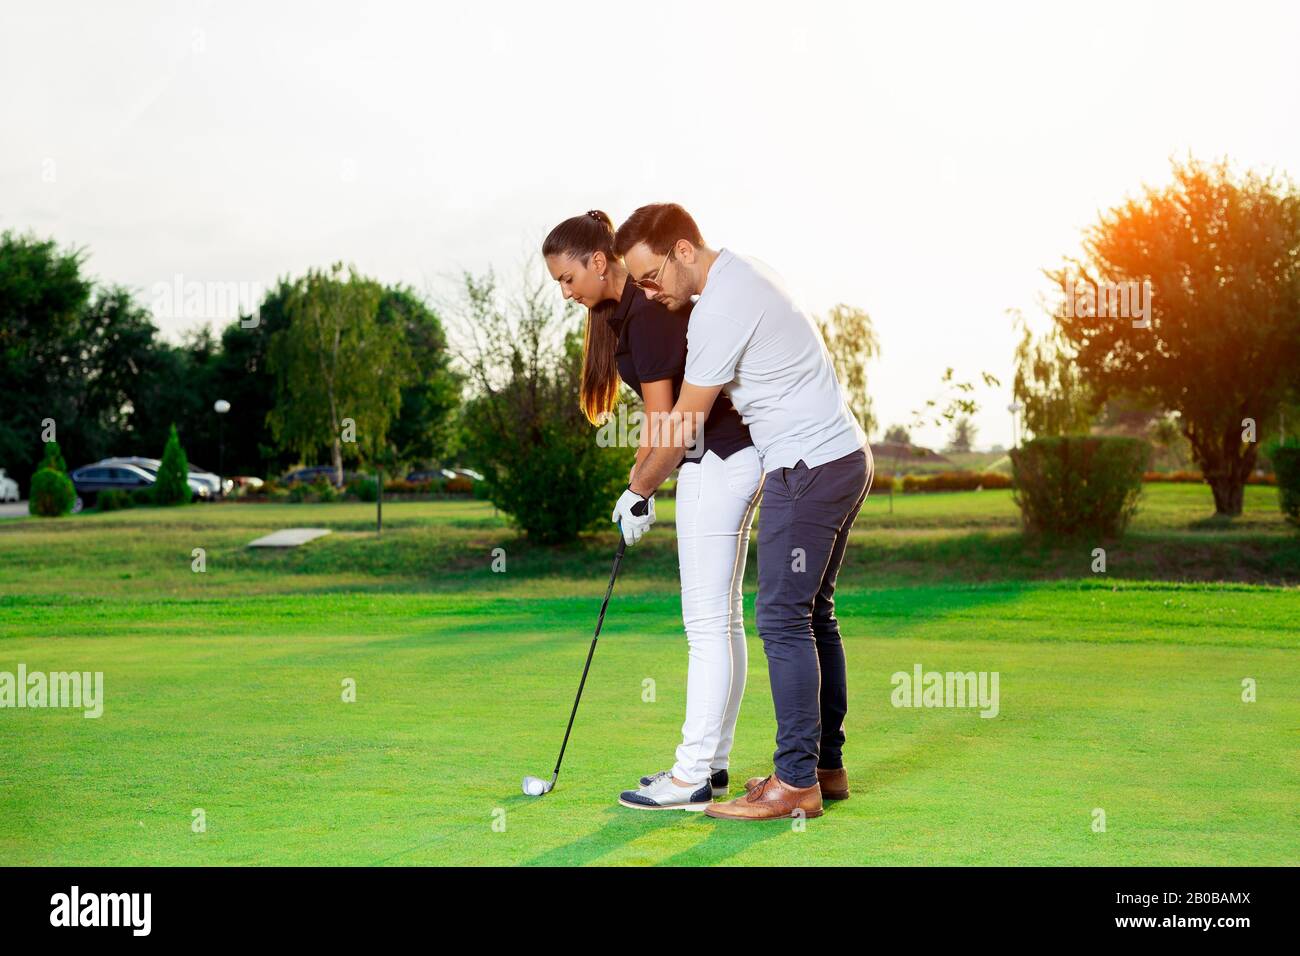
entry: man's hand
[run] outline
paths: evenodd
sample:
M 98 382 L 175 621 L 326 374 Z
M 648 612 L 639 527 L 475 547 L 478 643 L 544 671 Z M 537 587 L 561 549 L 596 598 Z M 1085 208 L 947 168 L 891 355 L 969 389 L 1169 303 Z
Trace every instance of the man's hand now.
M 620 525 L 626 546 L 635 544 L 655 521 L 654 499 L 643 497 L 634 492 L 629 487 L 618 500 L 610 520 Z

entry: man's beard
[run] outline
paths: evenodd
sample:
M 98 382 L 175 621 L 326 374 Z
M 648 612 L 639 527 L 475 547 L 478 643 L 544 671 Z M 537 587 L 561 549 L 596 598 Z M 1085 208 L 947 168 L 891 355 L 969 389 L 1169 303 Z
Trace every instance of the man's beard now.
M 690 303 L 690 295 L 676 288 L 670 291 L 667 291 L 655 297 L 655 301 L 672 311 L 679 311 Z

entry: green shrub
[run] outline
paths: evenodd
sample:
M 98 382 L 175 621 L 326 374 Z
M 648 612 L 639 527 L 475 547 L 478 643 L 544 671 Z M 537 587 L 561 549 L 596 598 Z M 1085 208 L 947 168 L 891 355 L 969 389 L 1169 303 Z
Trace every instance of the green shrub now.
M 57 517 L 71 513 L 76 497 L 75 488 L 66 474 L 53 468 L 42 467 L 32 477 L 30 487 L 29 514 L 45 517 Z
M 107 512 L 131 508 L 134 504 L 133 498 L 127 491 L 119 489 L 108 489 L 97 494 L 96 507 L 99 512 Z
M 155 504 L 154 492 L 152 486 L 145 486 L 132 489 L 131 494 L 131 498 L 134 505 L 139 506 L 149 506 Z
M 374 479 L 354 479 L 347 484 L 347 493 L 355 497 L 362 502 L 376 502 L 378 495 L 378 482 Z M 386 491 L 391 483 L 386 483 Z
M 54 441 L 45 442 L 44 451 L 44 456 L 39 468 L 48 468 L 66 474 L 67 470 L 66 464 L 60 450 L 58 443 Z
M 1281 509 L 1290 523 L 1300 526 L 1300 442 L 1293 441 L 1274 445 L 1270 450 L 1269 457 L 1272 462 L 1279 492 L 1279 501 Z
M 191 500 L 191 490 L 188 483 L 188 463 L 185 453 L 180 444 L 176 428 L 173 423 L 170 430 L 155 483 L 153 487 L 155 504 L 172 505 L 187 503 Z
M 466 300 L 486 347 L 471 349 L 466 359 L 475 395 L 461 408 L 461 462 L 484 473 L 484 495 L 536 544 L 568 543 L 586 530 L 612 531 L 609 515 L 626 484 L 635 453 L 622 435 L 604 435 L 590 424 L 578 405 L 583 362 L 583 334 L 570 325 L 570 315 L 533 295 L 521 311 L 501 309 L 490 277 L 483 283 L 466 276 Z M 563 333 L 563 348 L 556 348 Z
M 301 503 L 307 501 L 312 495 L 311 486 L 301 482 L 291 482 L 288 487 L 288 500 L 293 503 Z
M 1135 511 L 1142 486 L 1142 477 L 1152 452 L 1149 444 L 1139 439 L 1105 436 L 1061 436 L 1037 438 L 1010 452 L 1014 475 L 1014 499 L 1021 510 L 1025 526 L 1030 531 L 1056 537 L 1107 537 L 1122 534 Z
M 310 490 L 313 496 L 320 502 L 334 502 L 339 496 L 338 491 L 334 485 L 327 479 L 321 477 L 314 480 L 310 486 Z

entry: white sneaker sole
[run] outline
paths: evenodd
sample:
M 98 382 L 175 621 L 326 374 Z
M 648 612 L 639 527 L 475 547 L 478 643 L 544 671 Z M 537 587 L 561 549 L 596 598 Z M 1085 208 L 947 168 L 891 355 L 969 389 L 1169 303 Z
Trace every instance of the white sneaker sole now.
M 618 803 L 631 809 L 653 811 L 672 811 L 701 812 L 708 806 L 713 802 L 677 804 L 662 806 L 649 806 L 627 801 L 620 797 Z

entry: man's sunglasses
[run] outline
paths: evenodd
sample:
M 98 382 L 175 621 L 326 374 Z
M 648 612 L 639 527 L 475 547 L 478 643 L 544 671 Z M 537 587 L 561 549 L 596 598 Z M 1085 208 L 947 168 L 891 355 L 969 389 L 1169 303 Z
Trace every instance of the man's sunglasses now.
M 632 283 L 641 290 L 653 293 L 658 293 L 666 291 L 661 281 L 663 276 L 663 271 L 672 256 L 672 250 L 671 246 L 669 252 L 660 267 L 656 270 L 654 279 L 631 279 Z

